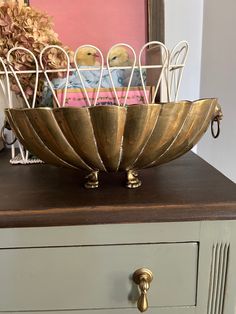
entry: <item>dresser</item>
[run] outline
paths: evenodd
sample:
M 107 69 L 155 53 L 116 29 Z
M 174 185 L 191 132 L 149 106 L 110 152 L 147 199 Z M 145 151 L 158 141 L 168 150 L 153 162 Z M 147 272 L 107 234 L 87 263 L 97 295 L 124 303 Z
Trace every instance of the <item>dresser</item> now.
M 236 186 L 202 159 L 191 153 L 160 167 L 139 171 L 143 186 L 132 191 L 123 187 L 125 178 L 122 174 L 101 174 L 99 190 L 87 190 L 82 187 L 85 173 L 46 165 L 12 166 L 8 163 L 9 152 L 1 152 L 0 160 L 0 313 L 93 314 L 132 314 L 139 313 L 140 301 L 147 300 L 146 312 L 152 314 L 236 314 Z M 145 271 L 151 271 L 153 278 L 150 284 L 145 276 Z M 136 270 L 142 280 L 135 282 L 134 274 Z

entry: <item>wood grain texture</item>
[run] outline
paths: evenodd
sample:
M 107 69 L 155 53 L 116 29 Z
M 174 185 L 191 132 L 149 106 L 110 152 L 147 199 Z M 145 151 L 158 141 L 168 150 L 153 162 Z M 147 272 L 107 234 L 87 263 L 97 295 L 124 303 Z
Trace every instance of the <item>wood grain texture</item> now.
M 0 157 L 0 227 L 20 227 L 77 225 L 119 223 L 160 222 L 176 221 L 215 220 L 236 219 L 236 185 L 193 153 L 189 153 L 182 157 L 165 165 L 140 171 L 140 176 L 143 183 L 141 188 L 134 190 L 124 188 L 125 175 L 119 174 L 101 174 L 100 179 L 100 188 L 96 190 L 86 190 L 82 187 L 85 173 L 71 169 L 58 168 L 47 165 L 17 166 L 11 166 L 8 161 L 10 156 L 10 152 L 1 152 Z

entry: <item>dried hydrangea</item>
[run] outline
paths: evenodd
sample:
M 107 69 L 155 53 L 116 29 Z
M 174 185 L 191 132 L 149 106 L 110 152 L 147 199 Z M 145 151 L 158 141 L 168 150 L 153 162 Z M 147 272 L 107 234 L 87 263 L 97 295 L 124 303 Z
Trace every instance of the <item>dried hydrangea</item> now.
M 6 62 L 6 57 L 9 50 L 14 47 L 24 47 L 33 52 L 39 62 L 39 55 L 41 50 L 48 45 L 57 45 L 63 47 L 70 55 L 74 54 L 58 40 L 58 34 L 54 32 L 52 20 L 48 15 L 28 6 L 24 5 L 23 1 L 0 1 L 0 55 Z M 15 70 L 31 70 L 35 69 L 35 66 L 31 56 L 27 52 L 21 51 L 15 51 L 12 55 L 10 62 Z M 43 62 L 47 65 L 48 68 L 56 69 L 65 67 L 66 63 L 65 55 L 61 51 L 54 48 L 51 48 L 45 53 Z M 35 78 L 34 74 L 19 75 L 19 79 L 26 94 L 29 99 L 33 94 L 33 85 Z M 11 89 L 20 95 L 20 90 L 13 77 L 11 77 Z M 42 74 L 40 77 L 40 85 L 42 86 L 45 79 Z

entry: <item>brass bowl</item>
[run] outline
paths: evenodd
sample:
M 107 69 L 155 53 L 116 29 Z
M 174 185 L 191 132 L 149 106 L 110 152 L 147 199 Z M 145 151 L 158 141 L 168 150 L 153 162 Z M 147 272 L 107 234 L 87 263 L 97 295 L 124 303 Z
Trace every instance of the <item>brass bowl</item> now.
M 138 105 L 131 105 L 126 107 L 116 106 L 99 106 L 78 108 L 77 107 L 21 109 L 6 109 L 6 116 L 17 137 L 24 147 L 47 163 L 55 165 L 87 170 L 91 173 L 85 186 L 89 188 L 98 187 L 98 171 L 114 172 L 126 170 L 128 179 L 127 186 L 133 188 L 141 185 L 135 170 L 159 165 L 170 161 L 182 155 L 188 151 L 196 144 L 207 129 L 210 123 L 219 114 L 219 110 L 217 99 L 203 99 L 192 102 L 184 101 L 160 104 Z

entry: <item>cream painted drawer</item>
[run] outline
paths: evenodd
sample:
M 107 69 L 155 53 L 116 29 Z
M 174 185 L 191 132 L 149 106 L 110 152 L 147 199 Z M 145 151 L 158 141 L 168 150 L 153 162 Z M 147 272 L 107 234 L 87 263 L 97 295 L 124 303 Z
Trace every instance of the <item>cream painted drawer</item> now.
M 181 307 L 195 306 L 197 275 L 198 247 L 197 243 L 164 243 L 162 244 L 120 245 L 70 247 L 5 249 L 0 250 L 0 311 L 40 311 L 82 309 L 126 309 L 135 307 L 138 295 L 136 285 L 132 284 L 131 275 L 137 269 L 144 266 L 152 270 L 155 276 L 148 293 L 150 307 Z

